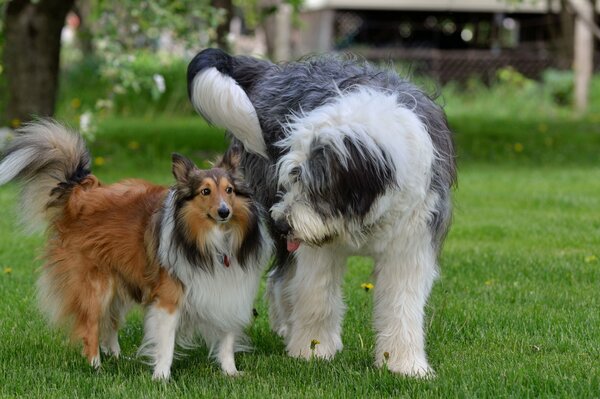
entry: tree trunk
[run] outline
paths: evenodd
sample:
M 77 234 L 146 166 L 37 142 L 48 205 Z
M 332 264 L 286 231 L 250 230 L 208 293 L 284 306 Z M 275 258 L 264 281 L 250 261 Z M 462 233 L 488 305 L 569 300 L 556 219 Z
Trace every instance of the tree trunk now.
M 276 19 L 276 13 L 279 7 L 282 3 L 282 0 L 259 0 L 259 7 L 261 15 L 261 25 L 265 33 L 265 43 L 267 50 L 267 54 L 270 59 L 273 59 L 275 52 L 275 38 L 277 34 Z
M 80 19 L 80 24 L 77 30 L 77 38 L 79 47 L 84 57 L 93 57 L 95 54 L 95 50 L 93 40 L 93 29 L 91 21 L 92 9 L 93 4 L 91 0 L 77 0 L 77 3 L 75 4 L 74 11 Z
M 75 0 L 41 0 L 35 3 L 25 0 L 12 0 L 7 4 L 4 22 L 5 32 L 4 62 L 8 86 L 8 94 L 7 117 L 9 121 L 26 121 L 35 116 L 51 116 L 54 112 L 58 86 L 61 39 L 61 34 L 67 12 L 72 8 Z
M 592 27 L 583 19 L 587 16 L 593 16 L 593 4 L 587 0 L 580 0 L 572 3 L 580 7 L 576 16 L 574 42 L 574 61 L 575 85 L 575 107 L 577 112 L 581 114 L 587 110 L 590 84 L 593 70 L 593 38 Z
M 278 8 L 275 17 L 275 32 L 273 55 L 273 60 L 277 62 L 282 61 L 289 61 L 291 58 L 291 34 L 292 16 L 293 10 L 291 4 L 281 4 Z
M 219 9 L 223 9 L 225 12 L 224 20 L 219 25 L 216 30 L 217 36 L 217 45 L 222 49 L 228 51 L 229 49 L 229 44 L 227 40 L 227 37 L 229 33 L 231 21 L 233 17 L 233 5 L 232 0 L 212 0 L 211 2 L 213 7 Z
M 565 68 L 569 67 L 573 57 L 574 25 L 574 15 L 570 10 L 568 4 L 568 0 L 561 0 L 560 11 L 560 27 L 561 37 L 557 40 L 558 54 L 560 66 Z

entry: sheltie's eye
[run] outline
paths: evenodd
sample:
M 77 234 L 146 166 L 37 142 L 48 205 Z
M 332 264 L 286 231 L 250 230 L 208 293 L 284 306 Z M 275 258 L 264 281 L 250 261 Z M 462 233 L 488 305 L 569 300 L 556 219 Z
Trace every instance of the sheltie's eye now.
M 225 189 L 225 191 L 227 194 L 231 194 L 233 191 L 233 187 L 229 186 Z
M 210 195 L 211 191 L 209 188 L 205 188 L 201 190 L 201 194 L 204 196 Z

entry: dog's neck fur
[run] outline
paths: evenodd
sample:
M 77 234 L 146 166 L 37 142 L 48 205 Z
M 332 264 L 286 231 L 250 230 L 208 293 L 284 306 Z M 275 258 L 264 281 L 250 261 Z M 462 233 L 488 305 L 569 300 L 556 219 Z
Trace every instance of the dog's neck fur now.
M 202 231 L 202 237 L 190 237 L 185 220 L 177 220 L 176 194 L 175 189 L 171 189 L 167 194 L 161 210 L 155 215 L 154 228 L 156 257 L 161 264 L 170 269 L 183 262 L 201 270 L 211 272 L 216 267 L 246 267 L 240 256 L 240 251 L 248 234 L 232 221 L 222 224 L 214 224 L 206 231 Z

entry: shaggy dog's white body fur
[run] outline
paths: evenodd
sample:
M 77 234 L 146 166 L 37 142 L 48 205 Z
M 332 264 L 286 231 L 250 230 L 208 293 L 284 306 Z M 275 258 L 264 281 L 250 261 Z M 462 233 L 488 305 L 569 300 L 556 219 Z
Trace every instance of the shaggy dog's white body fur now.
M 288 351 L 291 355 L 308 358 L 314 356 L 330 358 L 342 348 L 340 332 L 344 309 L 341 287 L 347 257 L 351 255 L 373 256 L 375 263 L 375 328 L 377 332 L 376 364 L 386 363 L 390 370 L 411 375 L 424 375 L 431 372 L 425 355 L 423 332 L 423 309 L 436 274 L 435 251 L 431 244 L 428 222 L 437 198 L 427 196 L 434 153 L 430 138 L 419 120 L 411 110 L 398 107 L 395 95 L 365 89 L 341 96 L 333 102 L 294 119 L 287 128 L 289 134 L 282 144 L 290 150 L 279 162 L 279 182 L 288 189 L 281 202 L 272 208 L 272 217 L 277 218 L 279 211 L 287 213 L 298 237 L 303 240 L 328 235 L 332 230 L 343 232 L 334 242 L 320 247 L 301 245 L 296 254 L 298 264 L 291 279 L 275 281 L 270 286 L 272 327 L 286 339 Z M 370 142 L 386 147 L 395 166 L 397 187 L 389 190 L 377 200 L 362 222 L 338 218 L 326 223 L 302 200 L 302 193 L 289 178 L 291 170 L 302 166 L 310 152 L 310 145 L 316 140 L 331 143 L 340 150 L 340 159 L 344 160 L 344 148 L 340 141 L 354 134 L 368 152 Z M 312 351 L 306 344 L 314 339 L 320 342 Z

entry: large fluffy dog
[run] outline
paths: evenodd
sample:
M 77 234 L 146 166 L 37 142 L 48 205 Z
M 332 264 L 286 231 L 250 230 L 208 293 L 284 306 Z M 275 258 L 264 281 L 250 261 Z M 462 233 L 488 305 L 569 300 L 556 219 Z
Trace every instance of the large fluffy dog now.
M 171 189 L 139 180 L 127 180 L 111 185 L 102 185 L 90 171 L 90 159 L 82 139 L 56 123 L 46 121 L 25 126 L 8 147 L 6 156 L 0 164 L 0 185 L 14 178 L 24 183 L 22 203 L 24 214 L 33 227 L 38 227 L 45 221 L 49 223 L 49 235 L 43 271 L 38 283 L 40 303 L 53 322 L 70 326 L 73 337 L 83 342 L 83 352 L 92 366 L 100 367 L 100 348 L 107 354 L 119 356 L 118 329 L 133 302 L 141 303 L 146 307 L 143 353 L 148 355 L 154 367 L 154 379 L 169 378 L 176 340 L 189 346 L 199 334 L 215 354 L 225 374 L 237 374 L 233 354 L 252 315 L 252 306 L 263 268 L 272 252 L 270 239 L 262 222 L 262 208 L 252 200 L 249 189 L 236 171 L 237 155 L 231 149 L 216 168 L 201 171 L 188 159 L 175 154 L 173 158 L 173 173 L 177 182 Z
M 276 263 L 268 282 L 272 328 L 286 339 L 288 353 L 293 356 L 331 358 L 342 348 L 340 331 L 344 309 L 341 287 L 347 256 L 354 254 L 372 256 L 375 261 L 375 307 L 374 324 L 377 334 L 375 364 L 406 375 L 423 376 L 432 372 L 426 358 L 423 326 L 425 305 L 436 274 L 436 260 L 451 220 L 451 188 L 455 181 L 455 166 L 452 136 L 442 110 L 423 92 L 391 71 L 379 69 L 367 64 L 331 58 L 317 58 L 281 65 L 248 57 L 233 57 L 219 50 L 207 49 L 198 54 L 188 66 L 188 89 L 193 106 L 211 123 L 225 127 L 233 136 L 234 144 L 241 142 L 246 150 L 242 157 L 244 172 L 262 202 L 271 212 L 271 230 L 277 241 Z

